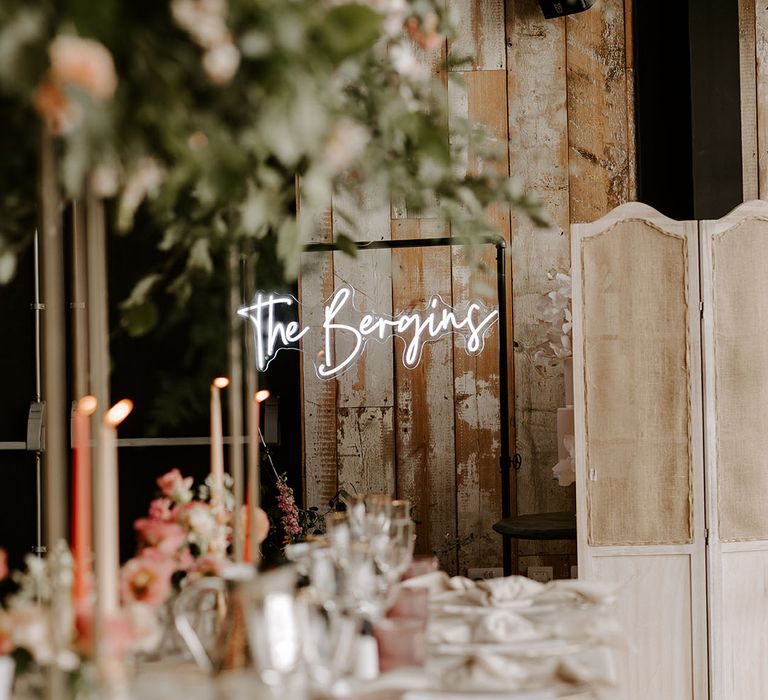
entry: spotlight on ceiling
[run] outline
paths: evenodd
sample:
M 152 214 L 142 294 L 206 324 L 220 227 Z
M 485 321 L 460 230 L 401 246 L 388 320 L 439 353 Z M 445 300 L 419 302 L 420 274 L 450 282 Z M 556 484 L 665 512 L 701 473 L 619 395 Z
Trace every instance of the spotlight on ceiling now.
M 584 11 L 590 8 L 595 4 L 596 0 L 538 0 L 544 15 L 548 19 L 559 17 Z

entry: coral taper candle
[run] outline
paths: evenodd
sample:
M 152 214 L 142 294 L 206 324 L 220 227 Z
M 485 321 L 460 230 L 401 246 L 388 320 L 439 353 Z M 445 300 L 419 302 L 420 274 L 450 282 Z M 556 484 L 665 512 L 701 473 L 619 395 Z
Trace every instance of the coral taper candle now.
M 100 427 L 103 447 L 100 468 L 99 492 L 97 493 L 95 527 L 99 528 L 102 535 L 97 541 L 96 557 L 98 566 L 98 574 L 96 581 L 99 609 L 103 619 L 117 610 L 119 606 L 119 488 L 117 428 L 133 409 L 133 403 L 128 399 L 122 399 L 108 410 Z
M 211 383 L 211 405 L 210 410 L 211 432 L 211 472 L 214 476 L 216 493 L 212 495 L 217 499 L 220 495 L 223 487 L 224 455 L 222 411 L 221 406 L 221 390 L 229 386 L 229 379 L 225 377 L 218 377 Z
M 72 521 L 72 548 L 74 572 L 73 598 L 77 602 L 86 600 L 91 590 L 92 538 L 92 485 L 91 462 L 91 439 L 90 420 L 97 407 L 96 398 L 90 395 L 77 400 L 73 417 L 73 449 L 74 455 Z
M 255 509 L 260 506 L 260 404 L 270 396 L 270 392 L 266 390 L 260 390 L 254 394 L 253 399 L 249 403 L 249 432 L 248 455 L 248 487 L 246 508 L 247 516 L 247 538 L 248 544 L 245 555 L 247 561 L 257 563 L 259 554 L 259 543 L 257 539 Z

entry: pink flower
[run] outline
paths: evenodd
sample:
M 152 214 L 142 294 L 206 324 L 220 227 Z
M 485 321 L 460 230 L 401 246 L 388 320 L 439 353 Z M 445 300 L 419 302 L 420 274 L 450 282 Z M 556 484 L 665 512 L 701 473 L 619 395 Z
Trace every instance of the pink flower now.
M 32 99 L 35 109 L 45 122 L 48 129 L 53 135 L 60 136 L 71 132 L 77 127 L 82 118 L 82 108 L 66 96 L 61 88 L 48 79 L 38 86 L 33 94 Z
M 417 17 L 413 16 L 406 20 L 405 27 L 410 37 L 418 46 L 424 50 L 429 51 L 435 50 L 441 46 L 445 37 L 437 31 L 439 20 L 435 13 L 431 13 L 420 23 Z
M 164 497 L 155 499 L 151 502 L 149 510 L 149 516 L 151 519 L 168 522 L 172 519 L 172 502 L 167 498 Z
M 286 542 L 291 542 L 296 537 L 300 536 L 303 532 L 299 521 L 299 513 L 295 501 L 293 490 L 282 478 L 277 478 L 277 490 L 278 488 L 277 504 L 282 512 L 281 522 L 282 522 Z
M 190 477 L 184 479 L 178 469 L 173 469 L 157 479 L 157 483 L 163 494 L 175 502 L 180 503 L 185 503 L 192 499 L 191 487 L 194 480 Z
M 155 606 L 161 605 L 167 599 L 171 589 L 171 578 L 176 568 L 174 560 L 165 553 L 157 549 L 147 548 L 138 556 L 128 561 L 121 569 L 121 597 L 124 603 L 139 602 Z
M 94 100 L 105 101 L 113 97 L 117 84 L 117 79 L 111 54 L 104 46 L 95 40 L 69 35 L 61 35 L 56 37 L 49 47 L 49 53 L 51 64 L 51 78 L 54 83 L 64 86 L 71 85 L 80 88 L 89 94 Z
M 0 548 L 0 580 L 5 579 L 8 575 L 9 572 L 7 564 L 7 554 L 6 549 Z
M 179 550 L 186 540 L 186 533 L 180 524 L 149 518 L 140 518 L 134 524 L 134 528 L 140 536 L 142 542 L 146 547 L 155 548 L 168 555 L 173 555 Z

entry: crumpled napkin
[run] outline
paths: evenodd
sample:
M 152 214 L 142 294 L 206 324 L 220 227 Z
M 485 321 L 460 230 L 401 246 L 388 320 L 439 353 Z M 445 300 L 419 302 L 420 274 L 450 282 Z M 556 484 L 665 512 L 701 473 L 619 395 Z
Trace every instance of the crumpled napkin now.
M 575 579 L 552 580 L 544 585 L 536 598 L 536 603 L 579 603 L 595 605 L 609 605 L 615 600 L 617 589 L 616 585 L 600 581 L 590 581 Z
M 455 690 L 496 690 L 502 688 L 510 692 L 523 688 L 529 680 L 530 668 L 507 657 L 495 654 L 472 655 L 462 663 L 447 670 L 443 677 L 443 687 Z
M 474 626 L 472 638 L 476 642 L 507 642 L 539 639 L 545 636 L 544 632 L 529 620 L 508 610 L 499 610 L 479 617 Z
M 476 582 L 475 587 L 469 596 L 474 599 L 476 603 L 480 605 L 496 607 L 515 606 L 532 602 L 533 598 L 542 593 L 545 585 L 522 576 L 507 576 L 509 577 L 487 579 Z
M 457 616 L 450 616 L 448 617 L 438 617 L 430 618 L 427 625 L 427 641 L 432 644 L 463 644 L 472 641 L 472 627 L 465 619 Z
M 495 643 L 526 641 L 544 638 L 548 634 L 544 628 L 538 627 L 528 620 L 508 610 L 499 610 L 475 617 L 451 616 L 438 616 L 430 618 L 427 629 L 427 640 L 433 644 L 465 644 L 470 642 Z

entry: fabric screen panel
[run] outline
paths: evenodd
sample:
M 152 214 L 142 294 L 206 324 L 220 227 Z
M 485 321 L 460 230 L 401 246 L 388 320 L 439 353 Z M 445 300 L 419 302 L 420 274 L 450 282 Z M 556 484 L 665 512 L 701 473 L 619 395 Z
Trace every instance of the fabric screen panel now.
M 715 387 L 715 404 L 719 535 L 721 541 L 768 539 L 768 509 L 765 502 L 768 489 L 768 288 L 768 219 L 750 218 L 714 237 L 712 243 L 712 256 Z
M 605 231 L 584 239 L 580 253 L 583 291 L 584 367 L 588 527 L 589 544 L 595 546 L 687 543 L 692 541 L 692 493 L 690 340 L 688 322 L 688 240 L 641 219 L 619 221 Z

